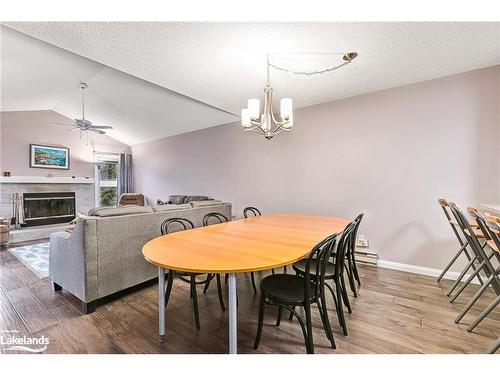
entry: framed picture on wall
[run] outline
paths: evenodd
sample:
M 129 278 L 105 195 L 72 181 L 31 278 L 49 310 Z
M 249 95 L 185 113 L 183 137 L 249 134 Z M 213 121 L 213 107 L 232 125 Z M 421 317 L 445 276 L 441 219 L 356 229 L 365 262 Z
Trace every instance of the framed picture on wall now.
M 33 144 L 30 144 L 30 168 L 37 168 L 62 169 L 69 170 L 70 160 L 69 152 L 69 148 L 61 147 L 56 147 Z

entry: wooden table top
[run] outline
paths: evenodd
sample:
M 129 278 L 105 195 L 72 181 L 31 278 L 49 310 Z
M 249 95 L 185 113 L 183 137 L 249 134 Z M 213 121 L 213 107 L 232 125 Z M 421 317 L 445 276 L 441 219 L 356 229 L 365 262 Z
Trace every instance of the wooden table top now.
M 329 235 L 342 231 L 350 221 L 345 219 L 332 217 L 292 214 L 278 214 L 237 220 L 226 223 L 197 228 L 186 231 L 181 231 L 158 237 L 145 244 L 142 251 L 145 259 L 151 263 L 164 268 L 180 271 L 195 273 L 239 273 L 271 269 L 290 264 L 305 257 L 317 243 Z

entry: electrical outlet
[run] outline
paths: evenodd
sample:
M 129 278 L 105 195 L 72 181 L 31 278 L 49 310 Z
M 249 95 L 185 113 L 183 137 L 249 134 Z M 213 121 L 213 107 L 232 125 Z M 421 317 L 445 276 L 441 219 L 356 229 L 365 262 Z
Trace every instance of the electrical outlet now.
M 357 247 L 361 247 L 368 248 L 369 246 L 369 242 L 367 238 L 366 239 L 364 235 L 359 235 L 357 239 L 356 240 L 356 245 Z

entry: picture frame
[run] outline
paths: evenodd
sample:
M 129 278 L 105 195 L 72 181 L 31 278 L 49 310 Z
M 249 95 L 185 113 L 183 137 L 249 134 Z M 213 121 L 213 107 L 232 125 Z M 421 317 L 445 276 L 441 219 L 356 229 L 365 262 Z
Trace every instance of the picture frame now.
M 57 147 L 44 145 L 34 144 L 30 144 L 30 168 L 60 169 L 65 170 L 69 170 L 70 166 L 70 152 L 69 148 L 63 147 Z

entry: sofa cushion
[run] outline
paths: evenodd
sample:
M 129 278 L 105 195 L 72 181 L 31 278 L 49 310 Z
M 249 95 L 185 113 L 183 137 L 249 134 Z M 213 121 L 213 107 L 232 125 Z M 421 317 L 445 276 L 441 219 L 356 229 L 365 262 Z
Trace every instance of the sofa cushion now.
M 185 195 L 170 195 L 168 202 L 170 204 L 184 204 L 187 196 Z
M 152 213 L 153 211 L 151 207 L 147 206 L 143 206 L 129 205 L 131 206 L 111 207 L 104 207 L 94 208 L 89 211 L 89 216 L 109 217 L 110 216 L 119 216 L 132 214 L 147 213 Z
M 219 205 L 223 203 L 221 200 L 215 200 L 211 199 L 213 200 L 198 201 L 194 201 L 189 203 L 193 208 L 210 206 Z
M 187 196 L 185 200 L 185 203 L 189 203 L 193 201 L 203 201 L 210 200 L 212 199 L 206 196 Z
M 160 205 L 154 206 L 152 208 L 154 212 L 172 211 L 175 210 L 183 210 L 190 209 L 193 207 L 189 204 L 164 204 Z

